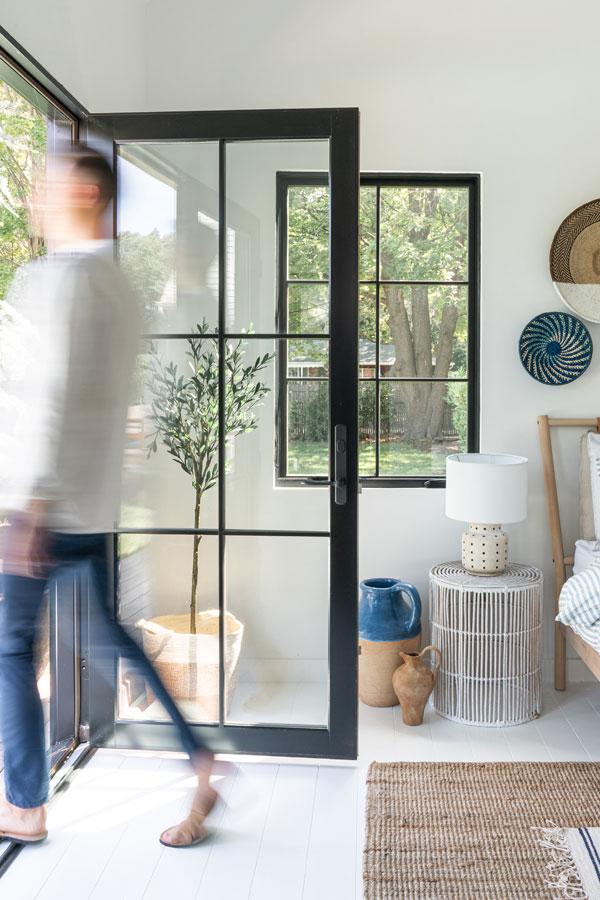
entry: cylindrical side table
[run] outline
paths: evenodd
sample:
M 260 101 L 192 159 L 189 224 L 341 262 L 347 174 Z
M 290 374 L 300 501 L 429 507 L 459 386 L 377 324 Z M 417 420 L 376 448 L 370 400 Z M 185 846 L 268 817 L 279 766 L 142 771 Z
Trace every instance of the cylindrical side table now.
M 442 661 L 433 695 L 433 707 L 444 717 L 467 724 L 486 726 L 516 725 L 536 718 L 541 713 L 541 663 L 543 575 L 536 567 L 513 564 L 500 576 L 472 576 L 457 561 L 434 566 L 430 572 L 430 608 L 431 642 L 442 650 Z

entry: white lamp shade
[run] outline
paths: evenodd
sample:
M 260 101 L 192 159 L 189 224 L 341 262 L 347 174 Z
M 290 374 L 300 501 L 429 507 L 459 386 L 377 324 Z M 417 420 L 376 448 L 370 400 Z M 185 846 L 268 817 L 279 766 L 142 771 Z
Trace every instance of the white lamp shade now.
M 446 480 L 446 515 L 450 518 L 469 523 L 500 524 L 523 521 L 527 514 L 527 467 L 528 461 L 525 457 L 507 454 L 453 454 L 447 457 Z

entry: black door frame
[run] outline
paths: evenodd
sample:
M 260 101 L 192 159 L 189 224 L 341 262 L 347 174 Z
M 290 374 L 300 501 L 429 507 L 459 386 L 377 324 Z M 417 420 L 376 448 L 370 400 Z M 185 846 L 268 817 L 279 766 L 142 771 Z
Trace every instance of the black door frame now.
M 330 448 L 334 448 L 334 427 L 341 424 L 347 427 L 347 503 L 336 505 L 333 484 L 330 488 L 330 531 L 246 530 L 225 528 L 225 478 L 219 478 L 219 528 L 211 529 L 122 529 L 119 533 L 214 534 L 219 540 L 220 659 L 224 660 L 225 546 L 227 537 L 244 535 L 293 537 L 312 536 L 330 539 L 329 700 L 329 727 L 237 725 L 224 722 L 224 667 L 220 666 L 220 724 L 192 726 L 198 736 L 219 752 L 355 759 L 357 755 L 358 702 L 357 698 L 358 474 L 358 445 L 352 436 L 356 434 L 358 406 L 358 211 L 359 189 L 359 112 L 354 108 L 331 109 L 259 110 L 112 114 L 91 115 L 86 122 L 89 142 L 112 152 L 115 163 L 118 144 L 165 141 L 219 142 L 219 348 L 236 335 L 225 332 L 226 238 L 226 144 L 240 141 L 328 139 L 330 148 Z M 87 712 L 91 737 L 119 748 L 136 747 L 158 750 L 179 750 L 176 734 L 171 723 L 117 720 L 116 666 L 112 693 L 91 688 Z M 288 336 L 279 324 L 276 333 L 252 333 L 252 339 L 284 339 Z M 225 414 L 224 393 L 221 388 L 219 411 L 220 436 L 224 435 Z M 118 614 L 118 573 L 115 565 L 113 612 Z M 225 442 L 220 439 L 219 472 L 225 472 Z M 219 384 L 223 386 L 225 353 L 219 352 Z M 333 452 L 330 461 L 330 481 L 334 481 Z
M 48 648 L 51 691 L 49 702 L 49 753 L 51 774 L 55 772 L 72 753 L 81 740 L 79 712 L 79 615 L 77 578 L 73 573 L 63 570 L 49 581 L 44 615 L 48 616 Z M 80 124 L 87 114 L 86 109 L 34 59 L 4 28 L 0 27 L 0 59 L 14 72 L 18 82 L 42 97 L 69 122 L 72 142 L 78 141 Z M 34 101 L 23 92 L 29 102 Z

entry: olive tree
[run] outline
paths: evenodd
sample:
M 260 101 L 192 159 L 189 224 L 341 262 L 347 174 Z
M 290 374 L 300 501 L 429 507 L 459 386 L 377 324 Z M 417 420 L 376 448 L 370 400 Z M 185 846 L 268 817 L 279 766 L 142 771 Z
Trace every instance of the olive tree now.
M 155 430 L 149 439 L 148 456 L 157 452 L 159 440 L 170 455 L 190 478 L 194 494 L 194 528 L 199 529 L 203 497 L 215 486 L 219 477 L 218 457 L 219 443 L 219 342 L 214 333 L 210 333 L 208 323 L 204 320 L 196 328 L 197 336 L 187 339 L 187 371 L 181 373 L 174 362 L 163 362 L 153 344 L 148 364 L 149 386 L 152 394 L 151 415 Z M 257 377 L 269 364 L 274 355 L 266 354 L 247 364 L 244 340 L 225 341 L 224 372 L 225 435 L 228 441 L 257 427 L 257 409 L 270 388 Z M 194 533 L 190 604 L 190 633 L 196 634 L 197 592 L 201 535 Z

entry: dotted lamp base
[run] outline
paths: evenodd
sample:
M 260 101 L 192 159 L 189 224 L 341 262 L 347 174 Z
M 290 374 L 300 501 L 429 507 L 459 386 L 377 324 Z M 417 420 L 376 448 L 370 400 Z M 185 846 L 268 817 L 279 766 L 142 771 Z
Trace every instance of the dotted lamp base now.
M 508 537 L 501 529 L 501 525 L 470 524 L 468 532 L 462 534 L 462 563 L 465 569 L 472 574 L 485 575 L 496 575 L 505 571 L 508 564 Z

